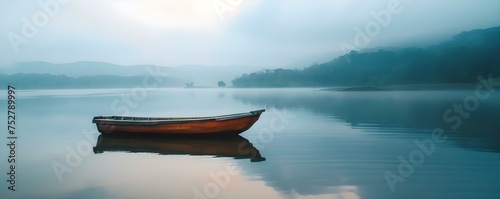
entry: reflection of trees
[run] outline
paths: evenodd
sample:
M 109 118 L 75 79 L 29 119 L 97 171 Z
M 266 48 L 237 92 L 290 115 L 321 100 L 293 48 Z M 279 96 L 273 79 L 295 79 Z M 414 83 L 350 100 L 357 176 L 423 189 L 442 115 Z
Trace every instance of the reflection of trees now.
M 426 130 L 431 130 L 438 127 L 445 129 L 456 144 L 462 147 L 471 148 L 478 150 L 491 150 L 500 152 L 500 147 L 497 143 L 500 138 L 500 123 L 496 121 L 500 116 L 499 94 L 494 95 L 486 101 L 482 101 L 478 110 L 472 113 L 470 117 L 465 119 L 457 131 L 451 131 L 451 123 L 444 122 L 443 117 L 445 110 L 452 108 L 454 103 L 462 103 L 464 98 L 468 95 L 474 94 L 474 91 L 430 91 L 408 92 L 335 92 L 321 91 L 317 92 L 302 91 L 298 92 L 271 92 L 265 95 L 257 95 L 250 93 L 235 93 L 234 98 L 239 101 L 254 105 L 278 108 L 303 108 L 319 114 L 335 116 L 344 120 L 355 128 L 367 126 L 375 127 L 382 130 L 393 128 L 408 128 Z M 418 132 L 429 132 L 427 131 L 414 131 Z
M 342 193 L 361 198 L 467 198 L 466 194 L 478 189 L 485 190 L 480 196 L 497 196 L 496 187 L 500 173 L 495 170 L 500 164 L 493 158 L 498 158 L 498 154 L 465 152 L 459 148 L 500 152 L 498 131 L 500 126 L 494 120 L 500 116 L 500 107 L 498 103 L 499 93 L 487 101 L 481 102 L 481 108 L 463 123 L 458 132 L 448 131 L 448 140 L 460 148 L 440 147 L 406 182 L 397 186 L 397 192 L 391 193 L 383 176 L 384 171 L 397 169 L 399 163 L 397 157 L 401 155 L 407 157 L 410 152 L 415 149 L 414 137 L 426 139 L 433 128 L 440 127 L 448 130 L 450 125 L 442 121 L 442 115 L 445 110 L 460 102 L 473 91 L 428 92 L 424 91 L 412 92 L 316 92 L 297 89 L 281 90 L 245 90 L 233 93 L 233 98 L 245 104 L 262 107 L 301 111 L 306 110 L 314 112 L 313 117 L 304 117 L 294 122 L 293 127 L 287 129 L 286 135 L 282 134 L 262 150 L 269 156 L 268 166 L 264 167 L 243 166 L 246 176 L 257 176 L 270 186 L 292 199 L 296 194 L 305 195 L 331 194 L 331 198 L 337 198 Z M 328 127 L 345 126 L 337 123 L 343 120 L 354 128 L 363 129 L 359 135 L 357 130 L 341 131 L 350 127 L 332 129 Z M 464 187 L 459 190 L 449 191 L 454 186 Z M 332 131 L 324 135 L 319 131 Z M 429 133 L 423 136 L 417 134 Z

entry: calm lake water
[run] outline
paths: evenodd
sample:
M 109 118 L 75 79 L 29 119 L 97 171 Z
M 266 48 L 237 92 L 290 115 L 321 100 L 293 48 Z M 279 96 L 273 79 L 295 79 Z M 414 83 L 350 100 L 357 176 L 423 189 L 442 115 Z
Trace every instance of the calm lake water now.
M 158 89 L 144 91 L 125 89 L 103 89 L 99 90 L 17 90 L 16 131 L 17 129 L 16 153 L 17 163 L 16 192 L 9 191 L 6 135 L 6 90 L 0 92 L 1 127 L 0 168 L 1 198 L 171 198 L 175 199 L 192 198 L 331 198 L 335 199 L 438 198 L 500 198 L 500 91 L 487 96 L 487 91 L 482 91 L 479 97 L 474 90 L 438 91 L 338 92 L 307 89 Z M 116 140 L 100 136 L 91 120 L 93 116 L 103 115 L 166 116 L 205 116 L 243 112 L 266 108 L 258 123 L 240 136 L 227 142 L 212 140 L 154 140 L 126 139 Z M 265 161 L 252 161 L 247 157 L 237 157 L 241 151 L 234 147 L 241 143 L 252 143 L 244 151 L 260 152 Z M 209 149 L 228 152 L 223 154 L 203 149 Z

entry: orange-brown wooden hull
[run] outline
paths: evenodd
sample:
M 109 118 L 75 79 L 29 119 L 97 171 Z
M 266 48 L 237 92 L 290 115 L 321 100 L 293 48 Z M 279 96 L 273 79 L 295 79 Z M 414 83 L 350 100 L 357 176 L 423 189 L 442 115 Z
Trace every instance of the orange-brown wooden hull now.
M 124 118 L 115 116 L 107 117 L 95 117 L 93 122 L 96 123 L 99 132 L 106 134 L 115 133 L 136 133 L 159 134 L 193 135 L 235 134 L 239 134 L 247 130 L 259 119 L 260 115 L 264 110 L 260 110 L 258 111 L 254 111 L 247 114 L 223 116 L 196 118 L 125 118 L 126 120 L 112 120 L 116 118 Z

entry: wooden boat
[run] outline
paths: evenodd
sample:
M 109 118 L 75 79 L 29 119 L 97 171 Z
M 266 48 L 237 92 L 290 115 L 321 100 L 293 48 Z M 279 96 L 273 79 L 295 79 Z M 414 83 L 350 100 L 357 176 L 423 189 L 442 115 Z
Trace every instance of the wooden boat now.
M 113 152 L 117 151 L 135 153 L 156 153 L 162 155 L 205 155 L 217 157 L 232 157 L 238 159 L 249 159 L 253 162 L 258 162 L 266 160 L 255 147 L 246 139 L 238 135 L 232 135 L 221 137 L 188 137 L 184 136 L 162 137 L 141 136 L 137 135 L 133 136 L 122 136 L 102 134 L 98 138 L 97 144 L 93 149 L 96 154 L 107 152 Z
M 129 133 L 138 134 L 157 134 L 180 135 L 237 135 L 247 130 L 258 120 L 264 109 L 243 113 L 208 117 L 189 117 L 169 118 L 147 117 L 108 116 L 98 116 L 94 117 L 92 122 L 96 123 L 98 131 L 104 134 L 118 133 L 123 134 Z

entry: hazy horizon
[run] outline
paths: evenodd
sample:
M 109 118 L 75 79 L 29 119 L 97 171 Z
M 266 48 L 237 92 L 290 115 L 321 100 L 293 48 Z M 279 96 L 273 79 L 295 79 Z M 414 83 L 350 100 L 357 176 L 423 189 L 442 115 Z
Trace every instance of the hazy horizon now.
M 345 199 L 500 198 L 500 92 L 500 0 L 314 0 L 44 0 L 12 1 L 0 0 L 0 92 L 0 120 L 4 125 L 0 170 L 6 172 L 0 178 L 1 198 L 32 199 L 63 198 L 127 198 L 310 199 L 341 198 Z
M 172 67 L 190 65 L 230 66 L 235 65 L 278 68 L 282 67 L 307 66 L 314 62 L 324 62 L 339 56 L 345 52 L 342 46 L 349 45 L 358 49 L 385 47 L 426 46 L 464 31 L 500 26 L 500 1 L 492 1 L 427 1 L 394 0 L 362 2 L 344 0 L 334 1 L 317 1 L 313 3 L 295 0 L 291 1 L 233 1 L 227 2 L 222 0 L 206 1 L 197 0 L 181 1 L 162 1 L 150 0 L 137 2 L 112 0 L 108 1 L 78 1 L 46 0 L 48 1 L 9 2 L 9 6 L 0 6 L 0 33 L 5 37 L 0 43 L 3 63 L 40 61 L 52 63 L 71 63 L 83 61 L 93 61 L 124 65 L 159 65 Z M 368 36 L 359 46 L 355 43 L 359 31 Z

